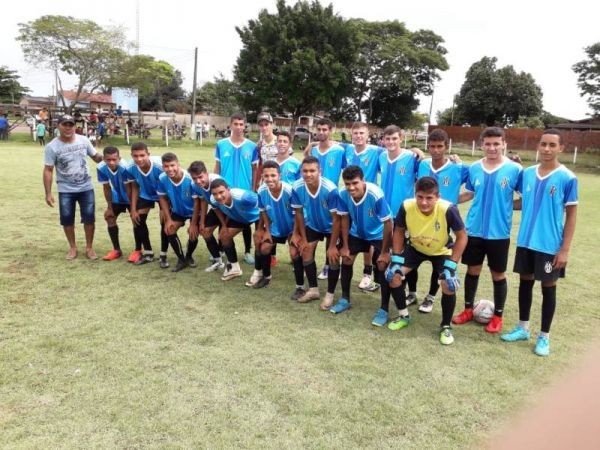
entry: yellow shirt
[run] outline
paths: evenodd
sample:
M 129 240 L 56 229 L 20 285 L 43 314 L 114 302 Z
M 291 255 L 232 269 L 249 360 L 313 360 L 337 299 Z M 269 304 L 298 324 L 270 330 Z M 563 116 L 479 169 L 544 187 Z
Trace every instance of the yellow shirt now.
M 449 240 L 448 224 L 446 214 L 452 203 L 441 199 L 437 201 L 435 207 L 430 215 L 425 215 L 419 210 L 415 198 L 403 201 L 403 206 L 406 214 L 405 221 L 410 240 L 410 245 L 418 251 L 429 256 L 450 255 L 453 251 L 446 247 Z

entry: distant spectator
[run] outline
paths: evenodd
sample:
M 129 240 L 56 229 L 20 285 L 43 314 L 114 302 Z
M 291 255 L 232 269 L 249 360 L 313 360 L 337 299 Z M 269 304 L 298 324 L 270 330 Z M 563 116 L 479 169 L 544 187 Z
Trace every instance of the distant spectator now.
M 0 116 L 0 140 L 8 140 L 9 123 L 7 114 L 4 114 Z
M 203 137 L 206 138 L 210 137 L 209 136 L 209 133 L 210 127 L 207 122 L 204 122 L 204 124 L 202 128 Z
M 203 128 L 202 124 L 198 121 L 197 121 L 194 126 L 195 128 L 195 139 L 196 141 L 200 141 L 202 137 L 203 133 Z
M 45 146 L 45 142 L 46 126 L 44 122 L 43 121 L 39 121 L 36 128 L 36 133 L 37 139 L 41 146 Z

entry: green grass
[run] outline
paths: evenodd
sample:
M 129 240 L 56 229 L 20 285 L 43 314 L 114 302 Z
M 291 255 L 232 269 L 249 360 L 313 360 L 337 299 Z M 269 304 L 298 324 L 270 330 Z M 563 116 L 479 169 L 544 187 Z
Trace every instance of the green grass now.
M 439 302 L 431 315 L 414 314 L 413 325 L 398 333 L 370 326 L 371 317 L 378 306 L 378 295 L 353 293 L 354 308 L 340 317 L 318 311 L 317 304 L 301 305 L 288 300 L 294 282 L 283 246 L 279 250 L 280 263 L 269 288 L 257 291 L 242 286 L 252 269 L 244 264 L 244 278 L 222 284 L 217 274 L 205 274 L 200 268 L 175 274 L 160 270 L 157 264 L 135 267 L 123 261 L 65 261 L 66 241 L 58 222 L 58 211 L 45 206 L 41 179 L 42 151 L 38 145 L 0 143 L 3 181 L 0 268 L 0 447 L 7 448 L 194 448 L 356 448 L 463 448 L 484 438 L 530 402 L 533 394 L 579 360 L 589 339 L 597 335 L 600 307 L 595 300 L 597 268 L 600 264 L 595 233 L 600 211 L 594 207 L 600 194 L 600 178 L 582 173 L 578 225 L 567 276 L 558 287 L 558 307 L 552 332 L 552 355 L 545 359 L 533 356 L 530 343 L 504 344 L 475 324 L 455 328 L 456 345 L 446 348 L 438 344 Z M 175 149 L 185 167 L 194 159 L 203 158 L 212 167 L 212 146 L 187 145 Z M 103 197 L 97 188 L 96 250 L 103 254 L 111 247 L 102 219 Z M 511 327 L 517 316 L 517 277 L 510 273 L 506 324 Z M 131 226 L 124 216 L 120 220 L 122 247 L 128 251 L 132 246 Z M 536 286 L 532 320 L 535 329 L 539 328 L 540 294 Z M 480 297 L 491 298 L 491 280 L 481 277 Z M 158 243 L 158 227 L 155 210 L 150 215 L 153 242 Z M 201 243 L 196 254 L 201 266 L 207 262 L 207 251 Z M 429 271 L 421 270 L 420 293 L 425 292 Z M 82 248 L 83 230 L 78 225 L 77 236 Z

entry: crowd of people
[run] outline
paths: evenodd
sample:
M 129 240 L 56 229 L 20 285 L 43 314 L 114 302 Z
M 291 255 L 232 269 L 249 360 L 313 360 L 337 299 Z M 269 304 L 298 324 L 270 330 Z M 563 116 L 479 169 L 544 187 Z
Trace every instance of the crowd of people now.
M 379 293 L 381 302 L 370 323 L 396 331 L 408 327 L 414 319 L 407 307 L 417 302 L 418 269 L 424 261 L 430 261 L 429 291 L 417 309 L 424 314 L 432 312 L 440 286 L 442 318 L 438 337 L 442 345 L 454 343 L 453 325 L 463 325 L 473 320 L 473 309 L 483 264 L 486 259 L 493 285 L 494 314 L 484 331 L 494 334 L 501 333 L 508 291 L 506 278 L 513 210 L 522 210 L 514 268 L 521 278 L 518 293 L 519 323 L 500 338 L 506 342 L 530 340 L 530 313 L 535 280 L 542 285 L 541 329 L 533 349 L 538 356 L 550 354 L 549 333 L 555 310 L 557 280 L 564 276 L 574 232 L 578 196 L 577 177 L 557 160 L 564 147 L 559 130 L 545 130 L 538 145 L 540 164 L 525 168 L 505 156 L 505 130 L 493 126 L 483 130 L 480 141 L 484 156 L 470 165 L 447 156 L 449 138 L 441 128 L 428 135 L 428 158 L 420 151 L 401 148 L 403 131 L 393 124 L 383 130 L 383 146 L 368 144 L 369 129 L 366 123 L 355 123 L 351 130 L 351 144 L 332 141 L 333 122 L 325 118 L 316 122 L 317 141 L 306 149 L 302 161 L 289 154 L 293 138 L 288 132 L 273 133 L 273 118 L 266 112 L 257 116 L 261 137 L 257 144 L 244 137 L 245 117 L 235 113 L 230 119 L 231 136 L 217 141 L 212 173 L 203 161 L 193 161 L 186 170 L 173 152 L 154 157 L 143 141 L 131 145 L 131 162 L 125 161 L 116 147 L 105 147 L 101 156 L 87 140 L 75 134 L 75 117 L 63 116 L 59 121 L 60 135 L 46 146 L 44 177 L 47 204 L 53 206 L 52 177 L 56 170 L 61 222 L 69 244 L 68 260 L 78 257 L 74 233 L 74 205 L 79 202 L 86 238 L 86 257 L 97 260 L 93 245 L 95 203 L 91 175 L 86 162 L 87 155 L 99 163 L 96 170 L 108 206 L 104 214 L 113 248 L 102 258 L 109 262 L 125 256 L 119 242 L 118 216 L 128 211 L 133 225 L 134 248 L 127 260 L 136 265 L 150 264 L 156 259 L 147 223 L 151 210 L 158 204 L 161 235 L 158 265 L 165 270 L 171 266 L 166 254 L 170 246 L 176 257 L 172 272 L 198 267 L 194 254 L 201 236 L 211 257 L 205 272 L 221 272 L 221 281 L 228 282 L 243 275 L 234 238 L 243 235 L 243 260 L 255 267 L 245 286 L 259 290 L 273 284 L 278 245 L 287 245 L 296 281 L 290 297 L 301 304 L 319 300 L 319 309 L 339 315 L 351 308 L 353 266 L 357 255 L 362 254 L 363 272 L 358 289 Z M 466 267 L 463 310 L 455 315 L 460 263 Z M 319 242 L 324 242 L 326 257 L 320 272 L 314 255 Z M 188 223 L 187 243 L 184 247 L 177 232 Z M 456 205 L 471 202 L 464 222 Z M 325 296 L 318 287 L 318 279 L 327 280 Z M 396 304 L 397 317 L 390 317 L 390 299 Z M 341 295 L 336 299 L 337 283 L 341 283 Z

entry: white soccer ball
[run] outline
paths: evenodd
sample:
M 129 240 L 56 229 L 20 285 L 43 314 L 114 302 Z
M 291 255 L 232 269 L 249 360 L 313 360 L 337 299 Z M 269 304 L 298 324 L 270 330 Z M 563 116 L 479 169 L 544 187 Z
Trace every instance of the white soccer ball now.
M 493 316 L 494 312 L 494 304 L 491 300 L 482 299 L 474 303 L 473 313 L 473 317 L 476 322 L 480 323 L 485 324 L 489 323 Z

